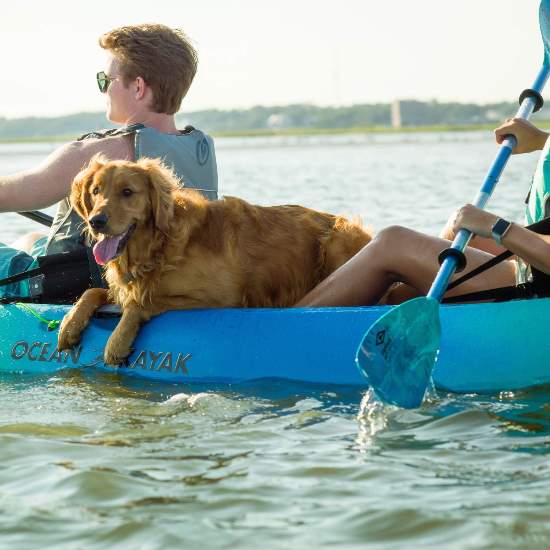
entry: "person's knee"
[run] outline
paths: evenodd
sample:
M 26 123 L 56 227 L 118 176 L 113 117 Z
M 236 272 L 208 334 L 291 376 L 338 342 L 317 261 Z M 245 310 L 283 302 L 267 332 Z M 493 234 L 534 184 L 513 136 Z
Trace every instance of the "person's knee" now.
M 371 256 L 385 272 L 389 280 L 393 282 L 402 281 L 402 273 L 405 265 L 409 264 L 415 253 L 417 246 L 416 246 L 419 233 L 413 230 L 403 226 L 394 225 L 386 227 L 378 233 L 374 241 L 367 246 L 374 245 Z
M 414 231 L 403 226 L 393 225 L 394 226 L 389 226 L 383 229 L 376 235 L 375 240 L 380 247 L 386 249 L 394 248 L 403 244 L 406 244 L 414 233 Z

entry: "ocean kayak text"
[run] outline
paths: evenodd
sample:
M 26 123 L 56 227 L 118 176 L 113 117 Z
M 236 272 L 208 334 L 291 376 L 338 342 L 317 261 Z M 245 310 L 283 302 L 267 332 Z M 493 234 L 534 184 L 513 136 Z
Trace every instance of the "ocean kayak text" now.
M 19 341 L 14 343 L 11 349 L 11 357 L 15 360 L 19 360 L 25 357 L 32 361 L 55 362 L 67 364 L 69 361 L 73 364 L 78 365 L 82 349 L 81 345 L 68 351 L 58 352 L 55 344 L 39 341 L 31 343 L 24 341 Z M 172 352 L 156 352 L 148 350 L 141 350 L 134 361 L 126 365 L 126 368 L 148 370 L 165 370 L 174 373 L 180 372 L 184 374 L 188 374 L 186 362 L 191 358 L 191 354 L 178 353 L 177 356 L 173 356 Z

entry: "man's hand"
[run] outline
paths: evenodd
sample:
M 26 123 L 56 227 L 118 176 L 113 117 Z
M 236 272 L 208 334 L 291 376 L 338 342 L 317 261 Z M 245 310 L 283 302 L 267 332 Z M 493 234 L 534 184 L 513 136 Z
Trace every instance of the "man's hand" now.
M 497 143 L 501 144 L 507 135 L 514 135 L 518 143 L 511 154 L 527 153 L 539 150 L 543 148 L 550 134 L 538 128 L 526 120 L 518 118 L 506 119 L 508 120 L 495 130 L 495 138 Z

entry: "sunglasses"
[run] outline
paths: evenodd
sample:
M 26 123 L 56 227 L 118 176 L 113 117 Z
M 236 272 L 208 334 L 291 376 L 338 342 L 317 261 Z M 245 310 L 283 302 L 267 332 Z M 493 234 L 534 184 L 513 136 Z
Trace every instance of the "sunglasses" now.
M 106 93 L 107 90 L 111 82 L 118 80 L 118 77 L 110 77 L 103 71 L 101 71 L 96 74 L 96 78 L 99 89 L 101 93 Z

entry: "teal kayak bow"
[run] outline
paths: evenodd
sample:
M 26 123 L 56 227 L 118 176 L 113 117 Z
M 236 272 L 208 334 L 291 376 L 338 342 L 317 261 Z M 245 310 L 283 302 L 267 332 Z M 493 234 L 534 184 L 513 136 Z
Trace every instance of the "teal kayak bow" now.
M 356 361 L 360 370 L 368 379 L 377 396 L 384 402 L 407 408 L 415 408 L 421 404 L 428 386 L 440 346 L 441 334 L 439 314 L 439 306 L 451 278 L 464 261 L 463 251 L 472 236 L 471 232 L 461 228 L 450 248 L 444 252 L 440 269 L 426 297 L 416 298 L 395 307 L 372 324 L 364 336 L 356 354 Z M 540 30 L 544 46 L 544 57 L 542 66 L 532 86 L 522 92 L 516 118 L 529 119 L 532 113 L 540 109 L 543 103 L 541 93 L 550 74 L 550 0 L 542 0 L 539 9 Z M 478 208 L 484 208 L 494 190 L 512 152 L 517 143 L 515 136 L 506 136 L 473 203 Z

